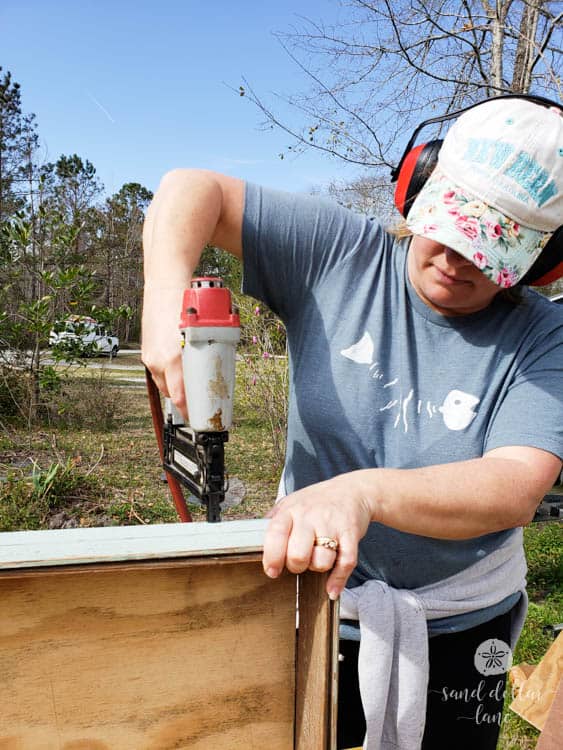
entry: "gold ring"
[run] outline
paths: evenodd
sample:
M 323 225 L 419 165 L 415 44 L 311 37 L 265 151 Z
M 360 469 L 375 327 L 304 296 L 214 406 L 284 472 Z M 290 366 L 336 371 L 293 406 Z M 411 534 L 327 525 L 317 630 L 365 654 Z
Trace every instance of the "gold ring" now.
M 337 552 L 339 544 L 336 540 L 330 537 L 325 536 L 321 536 L 315 538 L 314 546 L 319 546 Z

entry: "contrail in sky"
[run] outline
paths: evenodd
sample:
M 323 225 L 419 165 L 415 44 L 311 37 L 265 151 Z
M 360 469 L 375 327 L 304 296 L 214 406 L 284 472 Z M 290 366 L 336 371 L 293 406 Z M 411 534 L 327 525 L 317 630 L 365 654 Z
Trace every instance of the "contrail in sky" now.
M 115 120 L 113 118 L 104 106 L 87 90 L 86 91 L 86 92 L 90 98 L 96 105 L 106 116 L 113 124 L 115 124 Z

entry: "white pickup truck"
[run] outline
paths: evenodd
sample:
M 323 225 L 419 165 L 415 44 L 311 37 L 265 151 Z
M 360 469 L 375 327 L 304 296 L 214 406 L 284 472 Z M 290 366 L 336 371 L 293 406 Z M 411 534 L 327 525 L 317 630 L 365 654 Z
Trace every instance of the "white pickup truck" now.
M 114 335 L 106 330 L 104 326 L 91 317 L 73 316 L 56 324 L 49 336 L 49 345 L 54 346 L 67 344 L 69 348 L 76 349 L 85 356 L 91 355 L 104 354 L 115 357 L 119 350 L 119 339 Z

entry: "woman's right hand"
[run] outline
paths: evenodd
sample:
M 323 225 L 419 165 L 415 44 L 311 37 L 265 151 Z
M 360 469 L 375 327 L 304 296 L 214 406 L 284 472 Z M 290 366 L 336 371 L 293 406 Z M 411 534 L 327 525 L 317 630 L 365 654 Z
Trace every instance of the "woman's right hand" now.
M 183 294 L 186 286 L 153 286 L 146 283 L 144 291 L 142 326 L 142 361 L 149 370 L 158 388 L 164 396 L 168 396 L 183 415 L 187 419 L 187 409 L 183 378 L 181 339 L 179 327 Z

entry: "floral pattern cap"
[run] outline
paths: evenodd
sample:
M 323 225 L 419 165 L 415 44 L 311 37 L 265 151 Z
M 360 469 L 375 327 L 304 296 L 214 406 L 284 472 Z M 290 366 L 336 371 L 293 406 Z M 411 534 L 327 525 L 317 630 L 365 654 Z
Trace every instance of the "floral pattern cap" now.
M 531 267 L 552 234 L 525 227 L 473 196 L 466 190 L 455 185 L 437 166 L 434 171 L 414 201 L 407 217 L 407 226 L 413 233 L 436 241 L 456 251 L 475 265 L 491 280 L 501 287 L 508 288 L 516 285 Z

